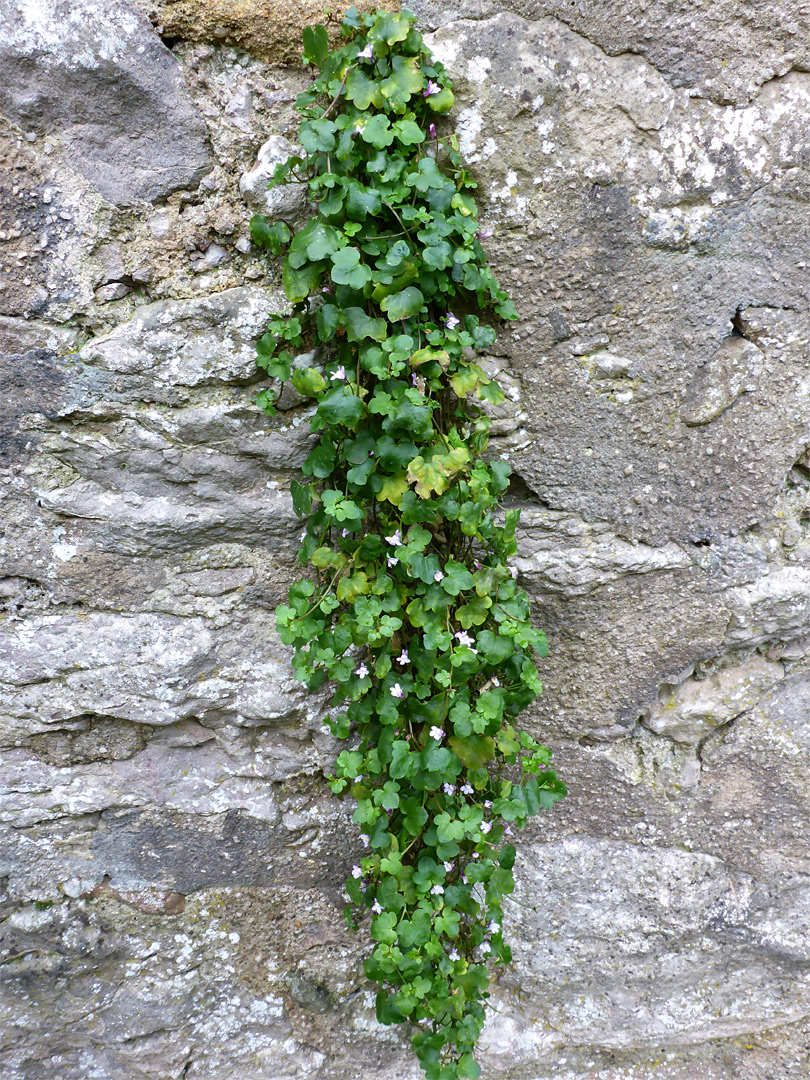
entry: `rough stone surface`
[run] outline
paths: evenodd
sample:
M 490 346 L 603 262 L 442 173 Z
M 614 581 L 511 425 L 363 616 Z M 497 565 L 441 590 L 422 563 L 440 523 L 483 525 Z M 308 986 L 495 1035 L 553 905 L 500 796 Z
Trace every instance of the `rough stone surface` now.
M 64 160 L 88 179 L 104 198 L 120 207 L 156 199 L 199 182 L 213 164 L 205 138 L 205 127 L 184 93 L 178 63 L 152 32 L 148 22 L 135 6 L 120 0 L 108 3 L 47 0 L 30 6 L 4 0 L 0 13 L 4 31 L 0 49 L 0 111 L 28 131 L 59 140 Z
M 289 483 L 311 445 L 306 401 L 288 392 L 272 421 L 256 409 L 252 342 L 281 303 L 277 272 L 250 247 L 250 214 L 282 212 L 265 178 L 296 132 L 291 104 L 307 75 L 267 61 L 294 60 L 314 8 L 179 0 L 143 10 L 120 4 L 6 6 L 0 57 L 0 673 L 0 1075 L 11 1080 L 418 1080 L 404 1031 L 378 1028 L 361 966 L 366 940 L 343 929 L 342 882 L 358 851 L 348 814 L 324 783 L 336 749 L 321 723 L 328 703 L 294 684 L 271 615 L 298 569 Z M 508 924 L 516 961 L 498 977 L 483 1045 L 485 1076 L 498 1080 L 802 1080 L 810 1074 L 810 728 L 810 378 L 808 374 L 809 6 L 738 0 L 675 3 L 466 0 L 452 9 L 419 0 L 416 8 L 456 83 L 455 131 L 475 177 L 492 262 L 521 313 L 482 362 L 507 390 L 494 416 L 492 450 L 514 466 L 509 503 L 522 509 L 517 567 L 551 643 L 543 694 L 526 723 L 553 745 L 570 797 L 523 833 Z

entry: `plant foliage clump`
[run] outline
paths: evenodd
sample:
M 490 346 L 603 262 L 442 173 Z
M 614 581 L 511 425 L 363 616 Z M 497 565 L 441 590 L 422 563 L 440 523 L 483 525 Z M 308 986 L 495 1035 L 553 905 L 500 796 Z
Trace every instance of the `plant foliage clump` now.
M 516 318 L 514 307 L 494 278 L 481 247 L 473 180 L 460 158 L 456 138 L 436 132 L 453 101 L 451 83 L 405 12 L 361 15 L 351 8 L 342 20 L 343 45 L 331 51 L 323 25 L 304 31 L 305 60 L 320 69 L 312 88 L 297 97 L 302 153 L 277 168 L 273 183 L 302 183 L 318 210 L 299 232 L 257 216 L 251 223 L 253 240 L 283 258 L 283 285 L 293 313 L 273 320 L 257 346 L 262 369 L 314 401 L 311 428 L 319 437 L 291 491 L 296 511 L 306 524 L 298 557 L 309 573 L 292 587 L 276 618 L 283 642 L 294 647 L 295 672 L 313 690 L 327 680 L 336 685 L 330 730 L 351 745 L 338 755 L 331 790 L 354 798 L 363 851 L 347 883 L 350 921 L 368 920 L 373 949 L 364 970 L 379 987 L 376 1017 L 385 1024 L 409 1021 L 417 1028 L 411 1042 L 428 1080 L 478 1077 L 474 1048 L 484 1022 L 490 966 L 512 959 L 503 934 L 503 901 L 514 888 L 512 833 L 566 792 L 549 765 L 551 753 L 513 723 L 541 690 L 533 656 L 546 656 L 546 639 L 529 621 L 529 603 L 507 561 L 516 551 L 517 511 L 502 514 L 497 501 L 508 486 L 509 465 L 484 458 L 490 424 L 481 403 L 502 401 L 503 393 L 475 360 L 475 352 L 493 345 L 496 332 L 481 317 Z M 318 347 L 321 367 L 295 367 L 294 355 Z M 272 413 L 273 391 L 261 390 L 259 402 Z

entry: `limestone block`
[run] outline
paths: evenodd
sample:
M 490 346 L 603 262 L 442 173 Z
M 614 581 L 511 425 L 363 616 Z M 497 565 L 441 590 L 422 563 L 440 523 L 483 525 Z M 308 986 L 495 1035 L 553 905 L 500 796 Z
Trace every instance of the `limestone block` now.
M 50 0 L 31 7 L 4 0 L 0 14 L 4 30 L 0 53 L 0 110 L 27 130 L 60 139 L 66 161 L 89 180 L 111 204 L 127 206 L 164 197 L 181 187 L 194 187 L 213 166 L 205 125 L 184 91 L 178 62 L 158 39 L 144 15 L 123 0 L 100 5 L 89 0 L 80 3 Z
M 784 677 L 782 664 L 769 662 L 755 655 L 745 664 L 726 668 L 704 679 L 688 679 L 679 686 L 669 689 L 644 719 L 644 723 L 653 731 L 683 743 L 696 744 L 714 730 L 753 708 L 765 692 Z
M 140 307 L 131 321 L 122 325 L 106 337 L 92 342 L 81 351 L 83 361 L 110 371 L 151 376 L 160 383 L 190 386 L 213 382 L 247 381 L 256 377 L 255 341 L 264 332 L 269 315 L 285 309 L 287 303 L 277 292 L 250 286 L 246 286 L 190 301 L 161 301 Z
M 242 175 L 239 186 L 246 203 L 250 209 L 256 213 L 267 215 L 271 219 L 276 216 L 288 218 L 301 211 L 306 203 L 306 190 L 304 185 L 293 184 L 268 190 L 268 184 L 276 166 L 302 150 L 281 136 L 274 135 L 260 147 L 254 167 Z

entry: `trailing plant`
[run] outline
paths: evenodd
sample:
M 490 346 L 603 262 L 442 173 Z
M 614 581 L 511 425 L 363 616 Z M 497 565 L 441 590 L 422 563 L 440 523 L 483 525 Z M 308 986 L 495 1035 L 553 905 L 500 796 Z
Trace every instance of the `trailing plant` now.
M 509 465 L 484 458 L 490 424 L 481 403 L 502 401 L 503 393 L 475 360 L 475 351 L 492 346 L 496 334 L 481 314 L 512 320 L 517 314 L 486 263 L 473 193 L 476 183 L 463 165 L 454 135 L 440 136 L 437 126 L 453 104 L 451 83 L 405 12 L 362 15 L 350 8 L 342 22 L 343 45 L 331 51 L 323 25 L 304 31 L 305 60 L 320 70 L 311 88 L 297 98 L 302 152 L 277 168 L 273 184 L 303 184 L 317 211 L 301 231 L 257 217 L 251 222 L 252 239 L 283 259 L 282 281 L 293 312 L 273 320 L 258 345 L 258 364 L 314 402 L 311 428 L 319 437 L 291 490 L 296 513 L 306 521 L 298 560 L 310 569 L 276 613 L 281 639 L 294 647 L 295 673 L 313 690 L 329 679 L 335 686 L 331 731 L 350 745 L 338 755 L 331 790 L 354 799 L 363 848 L 347 884 L 350 923 L 368 919 L 373 950 L 365 963 L 366 975 L 380 986 L 376 1017 L 385 1024 L 409 1021 L 417 1027 L 411 1043 L 428 1080 L 478 1077 L 473 1052 L 485 1018 L 490 965 L 509 962 L 512 955 L 503 935 L 503 901 L 513 889 L 514 831 L 566 793 L 550 764 L 551 752 L 512 723 L 542 689 L 532 655 L 546 656 L 546 638 L 529 622 L 529 604 L 507 559 L 516 552 L 517 510 L 502 514 L 497 501 L 508 486 Z M 296 366 L 295 354 L 320 348 L 322 366 Z M 258 400 L 272 414 L 274 391 L 265 388 Z

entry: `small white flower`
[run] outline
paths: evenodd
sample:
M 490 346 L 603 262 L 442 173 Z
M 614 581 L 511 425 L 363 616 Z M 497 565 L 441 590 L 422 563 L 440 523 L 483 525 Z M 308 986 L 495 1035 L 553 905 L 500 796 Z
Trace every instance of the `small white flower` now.
M 341 530 L 341 537 L 345 538 L 346 537 L 350 535 L 350 534 L 349 530 L 345 528 Z
M 461 792 L 467 795 L 470 795 L 474 793 L 474 790 L 472 786 L 469 782 L 465 782 L 461 787 Z
M 405 692 L 398 682 L 397 682 L 390 688 L 390 692 L 393 697 L 400 699 L 404 698 Z
M 388 557 L 387 560 L 387 565 L 391 568 L 399 564 L 399 559 L 394 557 Z
M 495 676 L 493 676 L 491 680 L 492 685 L 496 687 L 500 687 L 500 683 L 499 679 Z
M 486 809 L 491 809 L 493 803 L 489 800 L 485 800 L 483 804 Z
M 434 724 L 430 729 L 429 733 L 430 737 L 438 741 L 442 740 L 445 734 L 444 730 L 440 727 Z
M 517 579 L 518 573 L 518 572 L 517 568 L 513 566 L 509 568 L 509 571 L 513 579 Z
M 499 923 L 493 920 L 489 923 L 487 928 L 490 934 L 495 935 L 499 933 L 501 928 Z
M 409 663 L 409 656 L 407 650 L 403 649 L 400 655 L 396 659 L 398 663 L 403 665 Z
M 509 825 L 505 826 L 504 831 L 505 835 L 511 836 L 513 835 L 513 831 Z
M 434 581 L 438 583 L 442 581 L 445 575 L 440 569 L 434 573 Z
M 459 325 L 460 321 L 451 311 L 446 318 L 445 322 L 447 329 L 452 330 L 458 325 Z
M 454 636 L 460 645 L 470 647 L 474 644 L 474 640 L 467 632 L 462 630 L 463 631 L 456 632 Z
M 492 827 L 491 823 L 486 821 L 482 821 L 480 825 L 480 829 L 482 833 L 486 834 L 490 832 Z
M 373 59 L 373 46 L 371 42 L 368 42 L 364 49 L 358 52 L 356 59 L 359 60 L 368 60 Z
M 453 795 L 455 792 L 455 785 L 448 783 L 443 783 L 443 789 L 446 795 Z
M 366 663 L 361 663 L 361 665 L 356 669 L 355 673 L 358 677 L 363 678 L 367 677 L 369 674 L 369 670 L 365 664 Z
M 383 912 L 383 908 L 376 899 L 371 909 L 375 914 L 379 914 Z
M 370 838 L 368 834 L 360 834 L 360 839 L 365 847 L 369 847 Z
M 471 857 L 475 860 L 479 860 L 480 856 L 478 852 L 473 852 Z
M 332 380 L 346 381 L 346 376 L 345 367 L 341 364 L 330 377 L 331 381 Z
M 353 878 L 358 879 L 362 877 L 362 870 L 360 866 L 354 865 L 351 872 Z
M 444 889 L 442 885 L 437 884 L 432 886 L 430 893 L 434 895 L 444 895 Z
M 461 958 L 458 952 L 454 947 L 447 956 L 452 961 L 457 961 Z
M 452 872 L 453 868 L 453 863 L 448 861 L 444 861 L 443 864 L 445 871 L 448 873 Z
M 491 945 L 487 942 L 483 942 L 480 947 L 482 953 L 487 954 L 491 952 Z
M 391 536 L 384 537 L 385 541 L 389 544 L 393 546 L 400 546 L 402 543 L 402 538 L 401 533 L 398 528 Z
M 300 537 L 300 541 L 303 543 L 306 540 L 307 536 L 307 531 L 305 530 L 301 533 Z

